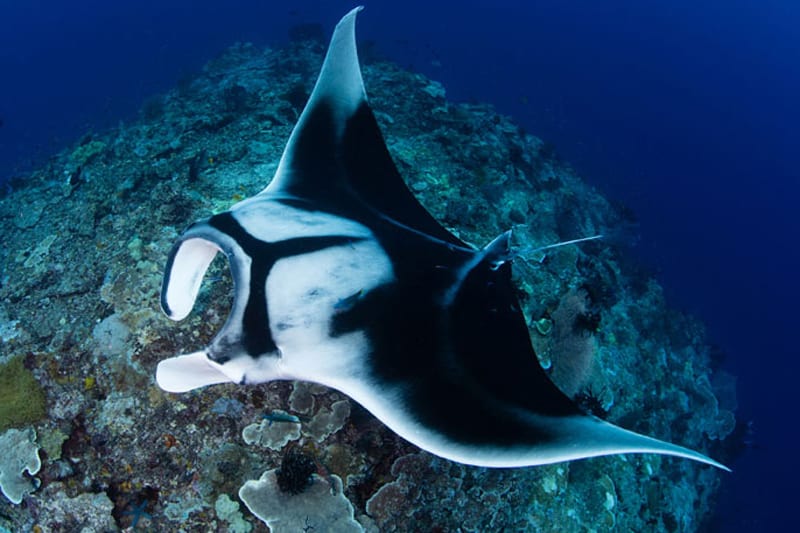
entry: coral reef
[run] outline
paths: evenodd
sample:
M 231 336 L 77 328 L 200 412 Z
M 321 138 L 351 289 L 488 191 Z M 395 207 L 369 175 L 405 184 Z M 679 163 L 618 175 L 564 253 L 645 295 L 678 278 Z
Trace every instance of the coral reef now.
M 589 313 L 586 292 L 580 289 L 571 289 L 564 295 L 551 315 L 553 326 L 552 334 L 547 337 L 548 343 L 543 347 L 541 342 L 536 344 L 537 350 L 541 357 L 549 358 L 552 363 L 551 379 L 569 396 L 575 396 L 587 382 L 593 369 L 596 347 L 593 335 L 595 328 L 586 328 L 587 317 Z
M 244 520 L 243 514 L 240 510 L 240 505 L 234 501 L 226 494 L 221 494 L 217 499 L 214 507 L 217 517 L 222 521 L 227 523 L 227 528 L 230 533 L 249 533 L 252 529 L 253 525 Z
M 31 476 L 37 474 L 41 467 L 41 461 L 38 454 L 39 450 L 36 444 L 36 432 L 31 428 L 24 430 L 10 429 L 0 435 L 0 449 L 2 453 L 0 460 L 0 489 L 5 497 L 13 504 L 18 504 L 22 502 L 23 497 L 39 487 L 40 480 L 36 478 L 25 477 L 26 472 Z
M 354 519 L 353 506 L 345 496 L 341 479 L 332 474 L 328 479 L 315 475 L 308 489 L 298 494 L 287 493 L 280 488 L 278 478 L 279 474 L 274 469 L 264 473 L 258 480 L 245 482 L 238 495 L 252 513 L 268 525 L 273 533 L 290 532 L 318 529 L 339 533 L 356 532 L 363 531 L 363 527 Z
M 50 522 L 60 525 L 60 530 L 67 531 L 95 532 L 108 531 L 113 531 L 117 526 L 112 516 L 113 504 L 106 493 L 102 492 L 96 493 L 86 492 L 73 497 L 68 496 L 62 483 L 54 483 L 44 490 L 42 496 L 42 512 L 46 513 Z
M 314 416 L 308 423 L 306 427 L 307 433 L 318 442 L 322 442 L 332 434 L 340 430 L 343 426 L 350 414 L 350 401 L 345 399 L 332 403 L 329 408 L 325 408 L 321 407 Z
M 258 530 L 282 530 L 457 531 L 516 530 L 587 531 L 686 531 L 698 529 L 712 506 L 721 473 L 689 461 L 648 455 L 602 458 L 528 469 L 490 470 L 450 463 L 423 452 L 402 440 L 341 394 L 314 384 L 279 382 L 253 387 L 222 385 L 183 396 L 167 395 L 153 384 L 157 361 L 205 346 L 228 317 L 232 280 L 222 257 L 212 264 L 192 315 L 176 325 L 159 312 L 160 277 L 171 245 L 182 227 L 260 191 L 270 179 L 322 61 L 320 44 L 296 42 L 284 50 L 260 50 L 246 43 L 234 46 L 209 63 L 198 76 L 147 102 L 140 120 L 85 137 L 29 175 L 0 200 L 0 266 L 0 360 L 18 392 L 4 385 L 0 394 L 17 396 L 34 414 L 12 423 L 34 428 L 3 432 L 3 490 L 16 505 L 0 497 L 0 531 L 59 531 L 78 529 L 82 523 L 101 532 L 138 526 L 157 531 Z M 596 242 L 525 254 L 549 243 L 606 232 L 629 223 L 629 215 L 608 202 L 555 157 L 550 147 L 483 104 L 450 104 L 441 85 L 385 62 L 364 65 L 365 84 L 391 153 L 412 190 L 431 213 L 464 240 L 480 246 L 511 227 L 520 255 L 514 266 L 520 302 L 541 357 L 556 381 L 572 394 L 590 391 L 612 423 L 698 449 L 724 461 L 735 420 L 735 383 L 715 368 L 703 327 L 698 321 L 669 309 L 660 286 L 614 246 Z M 317 472 L 306 490 L 295 496 L 278 489 L 276 474 L 287 447 L 315 458 Z M 282 410 L 300 422 L 272 422 L 267 417 Z M 239 509 L 230 495 L 238 493 L 249 509 Z M 562 343 L 570 336 L 584 358 Z M 20 450 L 20 462 L 12 465 L 9 450 Z
M 275 450 L 280 450 L 290 441 L 299 439 L 301 435 L 300 427 L 300 423 L 288 422 L 275 422 L 265 419 L 257 424 L 252 424 L 245 427 L 242 432 L 242 438 L 246 444 L 254 444 Z

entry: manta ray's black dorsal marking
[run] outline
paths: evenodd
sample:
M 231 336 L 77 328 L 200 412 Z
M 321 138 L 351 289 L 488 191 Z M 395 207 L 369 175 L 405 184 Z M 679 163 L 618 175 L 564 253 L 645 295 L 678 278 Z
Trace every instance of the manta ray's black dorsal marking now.
M 355 46 L 355 15 L 363 8 L 356 8 L 339 22 L 314 89 L 287 145 L 275 176 L 265 192 L 275 193 L 284 192 L 293 197 L 311 199 L 323 205 L 334 205 L 342 200 L 341 195 L 354 195 L 377 212 L 413 229 L 458 246 L 466 245 L 439 224 L 421 205 L 406 186 L 389 153 L 374 115 L 368 103 Z
M 175 393 L 217 383 L 255 384 L 282 378 L 318 382 L 348 394 L 401 436 L 429 452 L 465 464 L 498 467 L 528 466 L 619 453 L 648 452 L 678 456 L 725 468 L 698 452 L 631 432 L 584 413 L 552 383 L 537 361 L 511 279 L 511 256 L 506 232 L 481 250 L 472 249 L 444 228 L 422 207 L 399 176 L 366 98 L 355 45 L 355 8 L 337 25 L 316 86 L 289 140 L 273 180 L 262 192 L 235 205 L 227 212 L 193 224 L 182 235 L 168 258 L 162 289 L 162 309 L 176 321 L 189 315 L 210 262 L 220 250 L 228 258 L 234 283 L 234 299 L 227 322 L 206 349 L 161 361 L 156 376 L 161 388 Z

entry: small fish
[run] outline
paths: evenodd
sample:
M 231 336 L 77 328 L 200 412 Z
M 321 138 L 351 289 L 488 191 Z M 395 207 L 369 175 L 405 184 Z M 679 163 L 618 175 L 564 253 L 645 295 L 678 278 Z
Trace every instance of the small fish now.
M 289 423 L 301 423 L 301 419 L 297 416 L 281 411 L 271 411 L 273 412 L 263 414 L 263 418 L 269 421 L 269 426 L 276 422 Z

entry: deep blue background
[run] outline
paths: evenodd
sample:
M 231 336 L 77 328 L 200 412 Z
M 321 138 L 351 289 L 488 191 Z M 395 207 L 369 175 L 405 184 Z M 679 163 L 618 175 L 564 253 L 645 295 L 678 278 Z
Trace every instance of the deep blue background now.
M 488 101 L 549 142 L 589 181 L 633 208 L 641 220 L 641 256 L 658 269 L 672 304 L 697 314 L 708 324 L 710 336 L 728 353 L 728 365 L 740 378 L 740 416 L 755 423 L 756 444 L 725 477 L 719 520 L 726 530 L 776 529 L 794 513 L 799 461 L 797 457 L 798 326 L 797 317 L 800 225 L 795 207 L 800 195 L 798 148 L 800 144 L 800 3 L 793 0 L 552 1 L 372 1 L 359 20 L 359 39 L 374 40 L 385 55 L 443 82 L 451 99 Z M 321 21 L 328 31 L 353 1 L 296 2 L 181 0 L 98 1 L 0 0 L 0 181 L 42 160 L 90 129 L 101 130 L 134 118 L 143 99 L 168 89 L 234 41 L 279 45 L 287 40 L 287 28 L 299 22 Z

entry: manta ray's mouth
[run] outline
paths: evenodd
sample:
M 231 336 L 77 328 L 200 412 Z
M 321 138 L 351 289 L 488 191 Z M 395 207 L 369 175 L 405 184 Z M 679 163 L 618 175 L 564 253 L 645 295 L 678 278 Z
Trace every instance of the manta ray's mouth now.
M 204 352 L 210 360 L 222 364 L 225 358 L 234 354 L 229 349 L 240 343 L 243 332 L 242 320 L 248 297 L 251 259 L 231 237 L 205 223 L 199 223 L 189 229 L 182 240 L 174 246 L 169 256 L 163 280 L 161 295 L 161 308 L 170 320 L 180 321 L 187 317 L 194 307 L 204 280 L 215 283 L 209 294 L 215 311 L 210 315 L 211 321 L 206 321 L 209 326 L 220 323 L 214 316 L 227 317 L 223 326 L 216 332 L 214 339 Z M 222 255 L 212 269 L 212 264 L 220 251 Z M 214 275 L 206 276 L 210 269 Z M 222 266 L 223 259 L 227 264 Z
M 179 321 L 187 317 L 194 307 L 201 286 L 212 263 L 219 252 L 230 258 L 231 254 L 225 253 L 223 236 L 215 234 L 211 235 L 185 238 L 175 245 L 169 256 L 162 287 L 161 298 L 162 311 L 172 320 Z M 243 376 L 236 365 L 223 365 L 213 357 L 212 348 L 217 341 L 225 336 L 232 318 L 228 316 L 227 322 L 216 334 L 215 339 L 210 346 L 203 350 L 164 360 L 157 366 L 156 379 L 159 386 L 169 392 L 184 392 L 212 384 L 241 381 Z M 191 228 L 189 232 L 208 233 L 208 228 Z M 211 281 L 221 281 L 225 276 L 215 277 Z M 237 293 L 234 289 L 233 303 L 232 308 L 236 302 Z M 236 278 L 234 274 L 234 286 Z
M 197 222 L 189 227 L 172 249 L 168 257 L 162 284 L 160 303 L 163 311 L 171 320 L 180 321 L 187 317 L 194 307 L 203 281 L 216 256 L 221 252 L 228 264 L 227 268 L 222 266 L 222 257 L 219 261 L 220 269 L 213 268 L 215 273 L 211 280 L 215 282 L 226 281 L 219 286 L 229 288 L 228 276 L 232 276 L 233 290 L 233 298 L 231 302 L 230 296 L 212 293 L 216 305 L 220 299 L 230 302 L 229 306 L 224 306 L 224 311 L 231 310 L 224 329 L 230 324 L 232 315 L 241 311 L 247 300 L 250 282 L 250 269 L 252 262 L 250 255 L 245 252 L 235 237 L 222 229 L 215 226 L 215 219 L 220 217 L 212 217 L 204 221 Z

